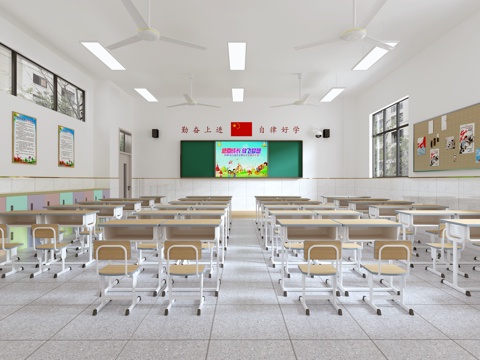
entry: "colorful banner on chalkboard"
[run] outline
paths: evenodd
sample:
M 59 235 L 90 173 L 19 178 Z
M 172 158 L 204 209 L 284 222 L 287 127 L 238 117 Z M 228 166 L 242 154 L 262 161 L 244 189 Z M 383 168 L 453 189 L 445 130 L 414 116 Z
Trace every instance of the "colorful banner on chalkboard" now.
M 225 141 L 223 142 L 216 142 L 215 151 L 215 177 L 230 177 L 234 178 L 241 177 L 245 178 L 252 177 L 268 177 L 268 143 L 259 141 Z
M 37 120 L 32 117 L 15 112 L 12 112 L 13 125 L 12 130 L 12 162 L 15 163 L 36 165 L 37 161 L 37 144 L 36 140 L 37 130 Z
M 58 167 L 66 167 L 73 168 L 75 160 L 74 159 L 74 130 L 63 126 L 58 126 Z

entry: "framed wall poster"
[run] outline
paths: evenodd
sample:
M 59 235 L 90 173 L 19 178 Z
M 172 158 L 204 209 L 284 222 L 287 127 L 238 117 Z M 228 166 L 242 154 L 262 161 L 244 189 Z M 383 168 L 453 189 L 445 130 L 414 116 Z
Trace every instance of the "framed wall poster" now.
M 36 165 L 37 161 L 37 122 L 36 118 L 15 112 L 12 112 L 12 162 L 15 163 Z
M 68 167 L 73 168 L 75 160 L 74 157 L 74 130 L 63 126 L 58 126 L 58 167 Z

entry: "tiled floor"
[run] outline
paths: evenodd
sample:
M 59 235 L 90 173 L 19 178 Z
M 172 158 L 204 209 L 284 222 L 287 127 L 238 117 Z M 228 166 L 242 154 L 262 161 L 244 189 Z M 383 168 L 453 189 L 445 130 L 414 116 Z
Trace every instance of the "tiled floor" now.
M 383 316 L 377 316 L 362 300 L 363 293 L 351 293 L 349 297 L 338 297 L 344 316 L 338 316 L 332 306 L 322 301 L 310 306 L 312 315 L 306 316 L 298 300 L 298 293 L 290 292 L 284 297 L 279 284 L 279 269 L 269 265 L 270 253 L 261 248 L 262 241 L 253 220 L 234 218 L 225 266 L 222 270 L 222 280 L 219 298 L 208 292 L 202 316 L 196 316 L 194 304 L 188 301 L 175 303 L 169 316 L 163 316 L 167 300 L 144 292 L 141 302 L 128 317 L 124 316 L 125 302 L 118 301 L 110 303 L 96 316 L 92 316 L 92 311 L 99 302 L 95 265 L 83 270 L 79 265 L 73 266 L 73 271 L 56 279 L 47 273 L 33 279 L 28 278 L 34 267 L 27 266 L 25 272 L 0 280 L 0 359 L 239 359 L 471 359 L 480 358 L 480 292 L 468 297 L 440 283 L 440 278 L 426 271 L 423 264 L 413 268 L 407 282 L 406 303 L 416 311 L 413 317 L 397 306 L 382 302 Z M 141 287 L 155 282 L 155 269 L 147 268 L 139 277 Z M 470 276 L 460 282 L 475 286 L 480 283 L 480 273 L 472 271 L 470 266 L 463 266 Z M 348 284 L 366 285 L 366 280 L 347 270 L 345 277 Z M 301 278 L 293 270 L 289 285 L 299 284 Z M 428 260 L 429 255 L 420 249 L 421 258 L 413 260 Z M 467 252 L 462 258 L 472 260 L 475 254 Z M 371 248 L 365 250 L 366 259 L 371 258 Z M 213 279 L 206 279 L 206 286 L 212 283 Z

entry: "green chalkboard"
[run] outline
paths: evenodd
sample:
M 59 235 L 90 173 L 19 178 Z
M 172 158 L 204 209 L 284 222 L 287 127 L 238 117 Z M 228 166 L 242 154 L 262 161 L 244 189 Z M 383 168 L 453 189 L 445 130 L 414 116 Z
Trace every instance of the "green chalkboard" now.
M 269 172 L 268 176 L 274 178 L 281 178 L 283 177 L 288 178 L 303 177 L 302 164 L 302 141 L 268 141 L 269 149 L 268 157 L 269 161 Z
M 180 177 L 214 177 L 215 159 L 214 160 L 215 142 L 213 141 L 181 141 L 181 146 Z
M 268 157 L 268 178 L 301 178 L 303 175 L 303 168 L 302 164 L 303 154 L 303 145 L 302 141 L 268 141 L 268 146 L 269 150 Z M 215 177 L 215 141 L 181 141 L 180 177 L 185 178 L 192 178 Z

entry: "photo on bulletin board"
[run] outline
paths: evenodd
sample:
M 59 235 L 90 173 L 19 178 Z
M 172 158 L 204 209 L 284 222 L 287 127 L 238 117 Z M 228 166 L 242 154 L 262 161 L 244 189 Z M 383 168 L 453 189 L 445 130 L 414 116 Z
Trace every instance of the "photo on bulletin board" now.
M 473 153 L 474 151 L 474 142 L 475 130 L 474 123 L 469 123 L 471 124 L 466 124 L 460 125 L 459 138 L 459 143 L 460 147 L 459 152 L 461 154 L 466 154 Z
M 75 163 L 74 154 L 74 130 L 63 126 L 58 126 L 58 167 L 66 167 L 73 168 Z
M 430 152 L 430 166 L 439 166 L 439 149 L 431 149 Z
M 215 177 L 249 178 L 260 177 L 268 177 L 268 142 L 262 141 L 217 141 L 215 145 Z
M 426 137 L 421 137 L 417 139 L 417 156 L 421 156 L 426 154 Z
M 455 149 L 455 137 L 453 136 L 449 136 L 445 138 L 445 148 L 446 150 L 450 150 Z
M 15 112 L 12 112 L 12 121 L 13 119 L 12 128 L 12 162 L 14 163 L 36 165 L 37 161 L 37 122 L 36 118 Z
M 477 148 L 475 152 L 475 161 L 476 163 L 480 163 L 480 148 Z

